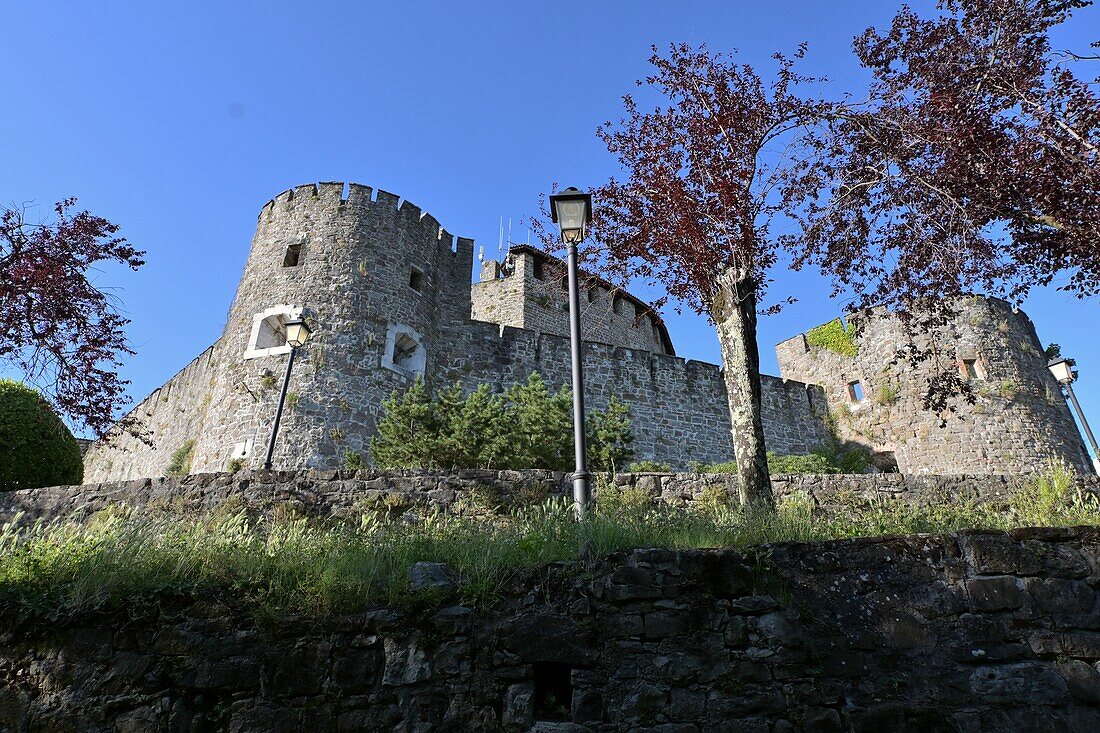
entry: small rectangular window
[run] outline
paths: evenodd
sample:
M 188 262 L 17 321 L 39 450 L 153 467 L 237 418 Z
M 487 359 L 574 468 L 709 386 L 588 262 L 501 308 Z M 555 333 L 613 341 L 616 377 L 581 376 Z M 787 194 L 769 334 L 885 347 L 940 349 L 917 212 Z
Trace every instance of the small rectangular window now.
M 422 287 L 422 283 L 423 273 L 416 268 L 412 268 L 410 272 L 409 283 L 409 287 L 417 291 L 421 291 Z
M 588 288 L 587 292 L 587 296 L 588 302 L 597 302 L 599 295 L 599 287 L 594 284 Z
M 302 244 L 292 244 L 287 247 L 284 257 L 283 263 L 283 267 L 295 267 L 299 265 L 303 246 Z
M 543 280 L 543 264 L 542 260 L 538 258 L 534 258 L 533 261 L 532 275 L 534 279 L 539 280 Z
M 614 296 L 612 303 L 612 309 L 615 314 L 622 314 L 622 298 L 618 296 Z
M 848 384 L 849 397 L 851 402 L 861 402 L 864 398 L 863 387 L 859 381 L 853 381 Z
M 977 359 L 963 359 L 961 363 L 961 368 L 962 376 L 966 379 L 982 379 L 983 377 L 982 372 Z

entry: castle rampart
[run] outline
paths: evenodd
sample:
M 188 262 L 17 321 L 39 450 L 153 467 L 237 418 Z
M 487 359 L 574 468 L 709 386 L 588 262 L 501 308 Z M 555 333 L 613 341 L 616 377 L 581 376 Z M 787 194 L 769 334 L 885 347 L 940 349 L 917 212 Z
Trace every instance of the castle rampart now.
M 206 352 L 134 409 L 154 442 L 152 447 L 121 434 L 91 447 L 86 457 L 86 478 L 92 482 L 162 476 L 174 452 L 191 443 L 190 471 L 198 473 L 261 465 L 286 361 L 285 321 L 301 314 L 314 332 L 296 361 L 273 463 L 280 468 L 338 468 L 355 456 L 366 458 L 383 400 L 423 375 L 432 387 L 457 381 L 470 390 L 482 383 L 500 391 L 538 371 L 555 389 L 570 384 L 566 299 L 550 256 L 529 246 L 515 247 L 507 264 L 487 263 L 485 281 L 471 286 L 474 242 L 448 233 L 433 216 L 393 194 L 357 184 L 321 183 L 289 188 L 262 206 L 250 252 L 223 334 Z M 1031 322 L 994 301 L 975 301 L 956 330 L 960 356 L 982 372 L 982 400 L 972 411 L 948 416 L 947 430 L 919 406 L 920 374 L 886 368 L 899 337 L 886 318 L 867 322 L 854 358 L 810 346 L 801 336 L 777 347 L 784 378 L 763 377 L 764 428 L 769 451 L 804 454 L 830 442 L 829 411 L 842 437 L 894 455 L 903 472 L 1034 472 L 1055 456 L 1090 471 L 1074 424 L 1048 373 Z M 733 458 L 725 384 L 719 366 L 676 358 L 663 322 L 635 297 L 589 276 L 584 297 L 586 395 L 593 406 L 602 408 L 613 395 L 631 406 L 636 458 L 667 462 L 674 469 Z M 845 400 L 853 380 L 868 392 L 862 400 Z

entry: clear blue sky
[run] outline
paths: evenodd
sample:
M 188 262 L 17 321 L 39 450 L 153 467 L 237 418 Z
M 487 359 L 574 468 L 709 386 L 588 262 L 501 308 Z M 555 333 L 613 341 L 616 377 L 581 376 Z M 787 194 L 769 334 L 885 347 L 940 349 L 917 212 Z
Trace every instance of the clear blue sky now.
M 810 42 L 810 68 L 832 78 L 838 88 L 858 87 L 863 77 L 850 52 L 850 39 L 869 25 L 886 26 L 898 4 L 890 0 L 718 2 L 462 3 L 441 2 L 343 3 L 226 2 L 142 3 L 23 2 L 6 4 L 0 31 L 4 108 L 0 115 L 0 202 L 38 201 L 44 216 L 53 201 L 75 194 L 83 206 L 122 225 L 125 236 L 148 252 L 148 265 L 136 273 L 104 272 L 99 281 L 117 292 L 131 321 L 128 335 L 137 353 L 122 370 L 139 400 L 218 338 L 245 260 L 257 213 L 267 200 L 290 186 L 321 180 L 356 181 L 397 193 L 432 213 L 452 232 L 473 237 L 495 253 L 500 216 L 513 219 L 513 240 L 526 239 L 523 224 L 551 183 L 588 186 L 614 173 L 613 162 L 593 134 L 599 122 L 619 116 L 620 99 L 644 73 L 650 44 L 707 42 L 715 50 L 738 49 L 745 60 L 770 69 L 769 54 Z M 1099 305 L 1044 291 L 1026 304 L 1044 342 L 1057 342 L 1080 363 L 1079 395 L 1100 428 L 1100 342 L 1095 338 Z M 774 293 L 793 292 L 801 302 L 760 323 L 764 370 L 777 373 L 773 344 L 836 315 L 840 305 L 827 299 L 828 287 L 816 274 L 779 272 Z M 667 314 L 678 354 L 718 362 L 717 341 L 710 326 L 698 316 Z M 1059 45 L 1080 49 L 1100 36 L 1100 12 L 1090 7 L 1057 34 Z

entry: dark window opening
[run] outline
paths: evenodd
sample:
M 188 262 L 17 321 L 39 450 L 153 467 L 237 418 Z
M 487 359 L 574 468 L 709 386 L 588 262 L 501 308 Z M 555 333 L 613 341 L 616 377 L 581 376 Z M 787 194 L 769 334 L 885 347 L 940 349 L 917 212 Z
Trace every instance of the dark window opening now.
M 567 292 L 569 288 L 569 282 L 568 275 L 563 275 L 560 280 L 560 285 L 562 290 Z
M 622 314 L 622 301 L 623 299 L 618 296 L 614 296 L 612 303 L 612 309 L 615 314 Z
M 978 363 L 977 359 L 963 359 L 961 370 L 965 379 L 981 379 L 982 375 Z
M 588 302 L 597 302 L 599 295 L 599 290 L 598 286 L 593 284 L 588 288 L 587 292 L 587 296 Z
M 403 368 L 411 368 L 414 357 L 419 347 L 419 345 L 413 337 L 407 334 L 400 334 L 395 338 L 392 359 L 394 364 Z
M 565 721 L 571 718 L 573 688 L 571 678 L 571 668 L 567 665 L 559 663 L 536 663 L 533 670 L 534 676 L 534 719 L 545 721 Z
M 870 459 L 870 464 L 883 473 L 898 473 L 900 472 L 895 453 L 890 451 L 883 451 L 873 453 Z
M 532 275 L 534 279 L 539 280 L 543 280 L 543 260 L 536 258 L 533 261 Z
M 853 381 L 848 384 L 848 390 L 850 401 L 857 402 L 864 400 L 864 394 L 862 386 L 859 381 Z
M 421 290 L 422 286 L 423 273 L 419 270 L 413 267 L 410 272 L 409 285 L 412 289 L 419 291 Z
M 285 253 L 283 263 L 283 267 L 294 267 L 299 265 L 301 257 L 303 246 L 302 244 L 294 244 L 288 246 Z

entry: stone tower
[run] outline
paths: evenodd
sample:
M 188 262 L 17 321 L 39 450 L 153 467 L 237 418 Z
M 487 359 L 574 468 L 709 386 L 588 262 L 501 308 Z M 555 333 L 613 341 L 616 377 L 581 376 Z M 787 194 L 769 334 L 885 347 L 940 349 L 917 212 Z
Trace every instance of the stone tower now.
M 248 259 L 221 338 L 208 351 L 157 392 L 185 387 L 186 395 L 161 395 L 173 408 L 161 411 L 158 398 L 144 401 L 142 417 L 154 434 L 155 451 L 133 450 L 139 457 L 114 455 L 109 468 L 93 453 L 88 463 L 91 481 L 100 473 L 125 474 L 140 476 L 161 475 L 172 451 L 192 444 L 190 472 L 218 471 L 233 467 L 257 467 L 261 464 L 288 354 L 283 323 L 301 314 L 314 332 L 295 364 L 273 463 L 281 467 L 339 467 L 350 453 L 363 456 L 383 399 L 399 388 L 406 388 L 415 375 L 434 368 L 437 346 L 449 325 L 469 321 L 473 241 L 449 235 L 434 217 L 392 194 L 356 184 L 323 183 L 296 187 L 278 195 L 261 209 Z

